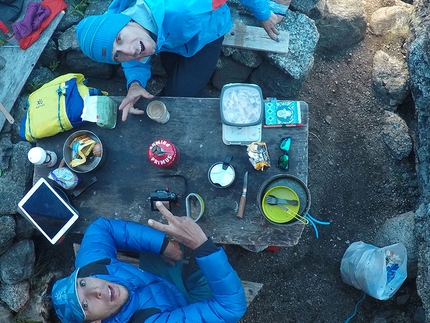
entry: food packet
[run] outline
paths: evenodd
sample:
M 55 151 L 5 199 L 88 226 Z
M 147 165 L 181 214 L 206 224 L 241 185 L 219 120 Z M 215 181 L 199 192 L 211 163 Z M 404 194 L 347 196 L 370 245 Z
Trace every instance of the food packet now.
M 77 175 L 67 168 L 63 167 L 59 167 L 48 174 L 48 178 L 53 180 L 66 190 L 75 188 L 80 181 L 80 180 Z
M 264 170 L 264 167 L 270 167 L 270 160 L 267 147 L 265 142 L 253 142 L 247 146 L 247 151 L 249 158 L 249 160 L 253 166 L 256 170 Z
M 111 98 L 107 96 L 84 96 L 84 106 L 83 111 L 81 117 L 83 121 L 87 121 L 94 122 L 100 127 L 104 128 L 111 129 L 115 128 L 117 120 L 117 106 Z
M 70 147 L 72 150 L 72 160 L 70 163 L 70 167 L 75 167 L 85 163 L 86 161 L 87 156 L 91 153 L 96 143 L 96 142 L 87 135 L 84 135 L 77 137 L 71 142 Z

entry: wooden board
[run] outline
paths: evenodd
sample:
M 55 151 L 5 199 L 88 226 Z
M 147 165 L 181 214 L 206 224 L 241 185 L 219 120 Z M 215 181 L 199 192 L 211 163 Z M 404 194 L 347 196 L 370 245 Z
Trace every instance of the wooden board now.
M 223 45 L 238 48 L 251 50 L 272 52 L 285 54 L 288 53 L 289 37 L 289 33 L 285 31 L 280 31 L 279 42 L 275 41 L 270 38 L 262 27 L 257 27 L 240 24 L 235 24 L 231 30 L 224 37 Z
M 47 28 L 42 32 L 39 39 L 31 45 L 28 49 L 24 50 L 17 45 L 16 47 L 4 46 L 0 46 L 0 56 L 4 57 L 6 61 L 6 65 L 0 72 L 0 102 L 5 106 L 6 110 L 10 112 L 26 82 L 31 72 L 38 60 L 46 45 L 65 13 L 64 11 L 57 15 Z M 25 9 L 30 1 L 29 0 L 25 0 L 23 6 L 23 11 L 20 17 L 16 21 L 20 21 L 25 13 Z M 0 112 L 0 130 L 2 129 L 6 120 L 4 115 Z
M 248 308 L 249 306 L 260 290 L 263 286 L 263 284 L 254 282 L 246 281 L 242 281 L 242 283 L 245 293 L 247 305 Z M 124 252 L 118 252 L 117 257 L 118 260 L 125 262 L 127 262 L 137 267 L 139 267 L 139 260 L 137 257 L 133 257 L 123 253 Z M 75 256 L 76 256 L 80 248 L 80 244 L 73 243 L 73 247 Z
M 167 124 L 159 124 L 151 120 L 145 115 L 136 116 L 130 115 L 126 122 L 121 122 L 121 113 L 118 113 L 118 121 L 115 129 L 103 129 L 92 123 L 87 123 L 74 130 L 87 129 L 96 133 L 102 142 L 107 155 L 104 165 L 95 171 L 85 174 L 78 174 L 84 183 L 94 176 L 99 180 L 74 200 L 75 207 L 81 215 L 71 230 L 77 233 L 84 233 L 86 228 L 98 217 L 117 218 L 146 224 L 148 219 L 163 220 L 158 211 L 151 211 L 151 204 L 148 198 L 151 192 L 168 187 L 171 191 L 179 195 L 178 204 L 173 206 L 173 214 L 185 215 L 185 199 L 188 193 L 197 193 L 204 199 L 205 210 L 198 222 L 208 237 L 210 235 L 215 243 L 264 246 L 292 246 L 298 243 L 304 228 L 303 224 L 279 225 L 271 224 L 263 217 L 258 208 L 257 193 L 262 183 L 275 175 L 282 173 L 294 175 L 306 183 L 308 171 L 308 113 L 307 104 L 302 110 L 303 127 L 283 128 L 262 128 L 262 139 L 267 145 L 272 166 L 261 171 L 255 170 L 249 160 L 246 146 L 224 145 L 222 138 L 222 127 L 219 99 L 181 98 L 162 98 L 172 116 Z M 161 138 L 169 140 L 180 150 L 179 164 L 172 169 L 164 169 L 152 165 L 147 157 L 147 151 L 152 142 Z M 223 189 L 212 186 L 208 179 L 208 171 L 214 163 L 222 161 L 228 153 L 233 156 L 232 164 L 236 173 L 236 179 L 230 187 Z M 51 137 L 38 140 L 37 145 L 54 151 L 61 157 L 64 143 L 73 130 Z M 278 157 L 284 153 L 279 147 L 280 140 L 287 136 L 291 137 L 290 164 L 289 172 L 276 167 Z M 243 174 L 249 172 L 248 191 L 243 220 L 236 217 L 242 189 Z M 41 177 L 46 177 L 52 168 L 37 166 L 34 170 L 34 183 Z M 145 109 L 148 101 L 142 99 L 135 105 L 141 109 Z M 112 97 L 118 105 L 124 97 Z

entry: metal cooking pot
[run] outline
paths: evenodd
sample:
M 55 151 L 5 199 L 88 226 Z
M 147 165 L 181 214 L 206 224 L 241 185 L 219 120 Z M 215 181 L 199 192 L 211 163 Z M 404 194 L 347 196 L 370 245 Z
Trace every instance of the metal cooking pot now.
M 98 169 L 104 162 L 106 158 L 106 147 L 102 143 L 99 137 L 94 133 L 88 130 L 80 130 L 71 134 L 66 140 L 63 147 L 63 157 L 66 164 L 71 170 L 77 173 L 87 173 L 94 170 Z M 76 137 L 82 136 L 83 135 L 87 135 L 97 143 L 101 144 L 101 156 L 95 156 L 91 154 L 88 157 L 85 163 L 72 168 L 70 164 L 72 159 L 72 150 L 70 146 L 73 141 Z

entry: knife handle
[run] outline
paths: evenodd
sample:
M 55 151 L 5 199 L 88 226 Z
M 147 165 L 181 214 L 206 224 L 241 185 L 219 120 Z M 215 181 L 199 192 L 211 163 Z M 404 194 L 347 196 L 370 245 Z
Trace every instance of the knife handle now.
M 6 109 L 0 101 L 0 112 L 2 112 L 7 120 L 8 120 L 9 123 L 12 124 L 14 123 L 14 119 Z
M 244 210 L 245 208 L 246 196 L 241 195 L 240 201 L 237 215 L 238 218 L 243 218 Z

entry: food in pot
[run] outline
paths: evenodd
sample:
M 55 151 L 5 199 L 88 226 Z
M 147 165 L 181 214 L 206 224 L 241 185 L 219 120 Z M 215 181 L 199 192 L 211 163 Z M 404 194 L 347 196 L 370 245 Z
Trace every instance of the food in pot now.
M 222 111 L 225 121 L 229 123 L 233 123 L 238 125 L 243 124 L 252 124 L 257 122 L 261 118 L 262 108 L 262 99 L 260 91 L 256 88 L 248 86 L 235 86 L 226 89 L 223 93 L 222 100 Z

